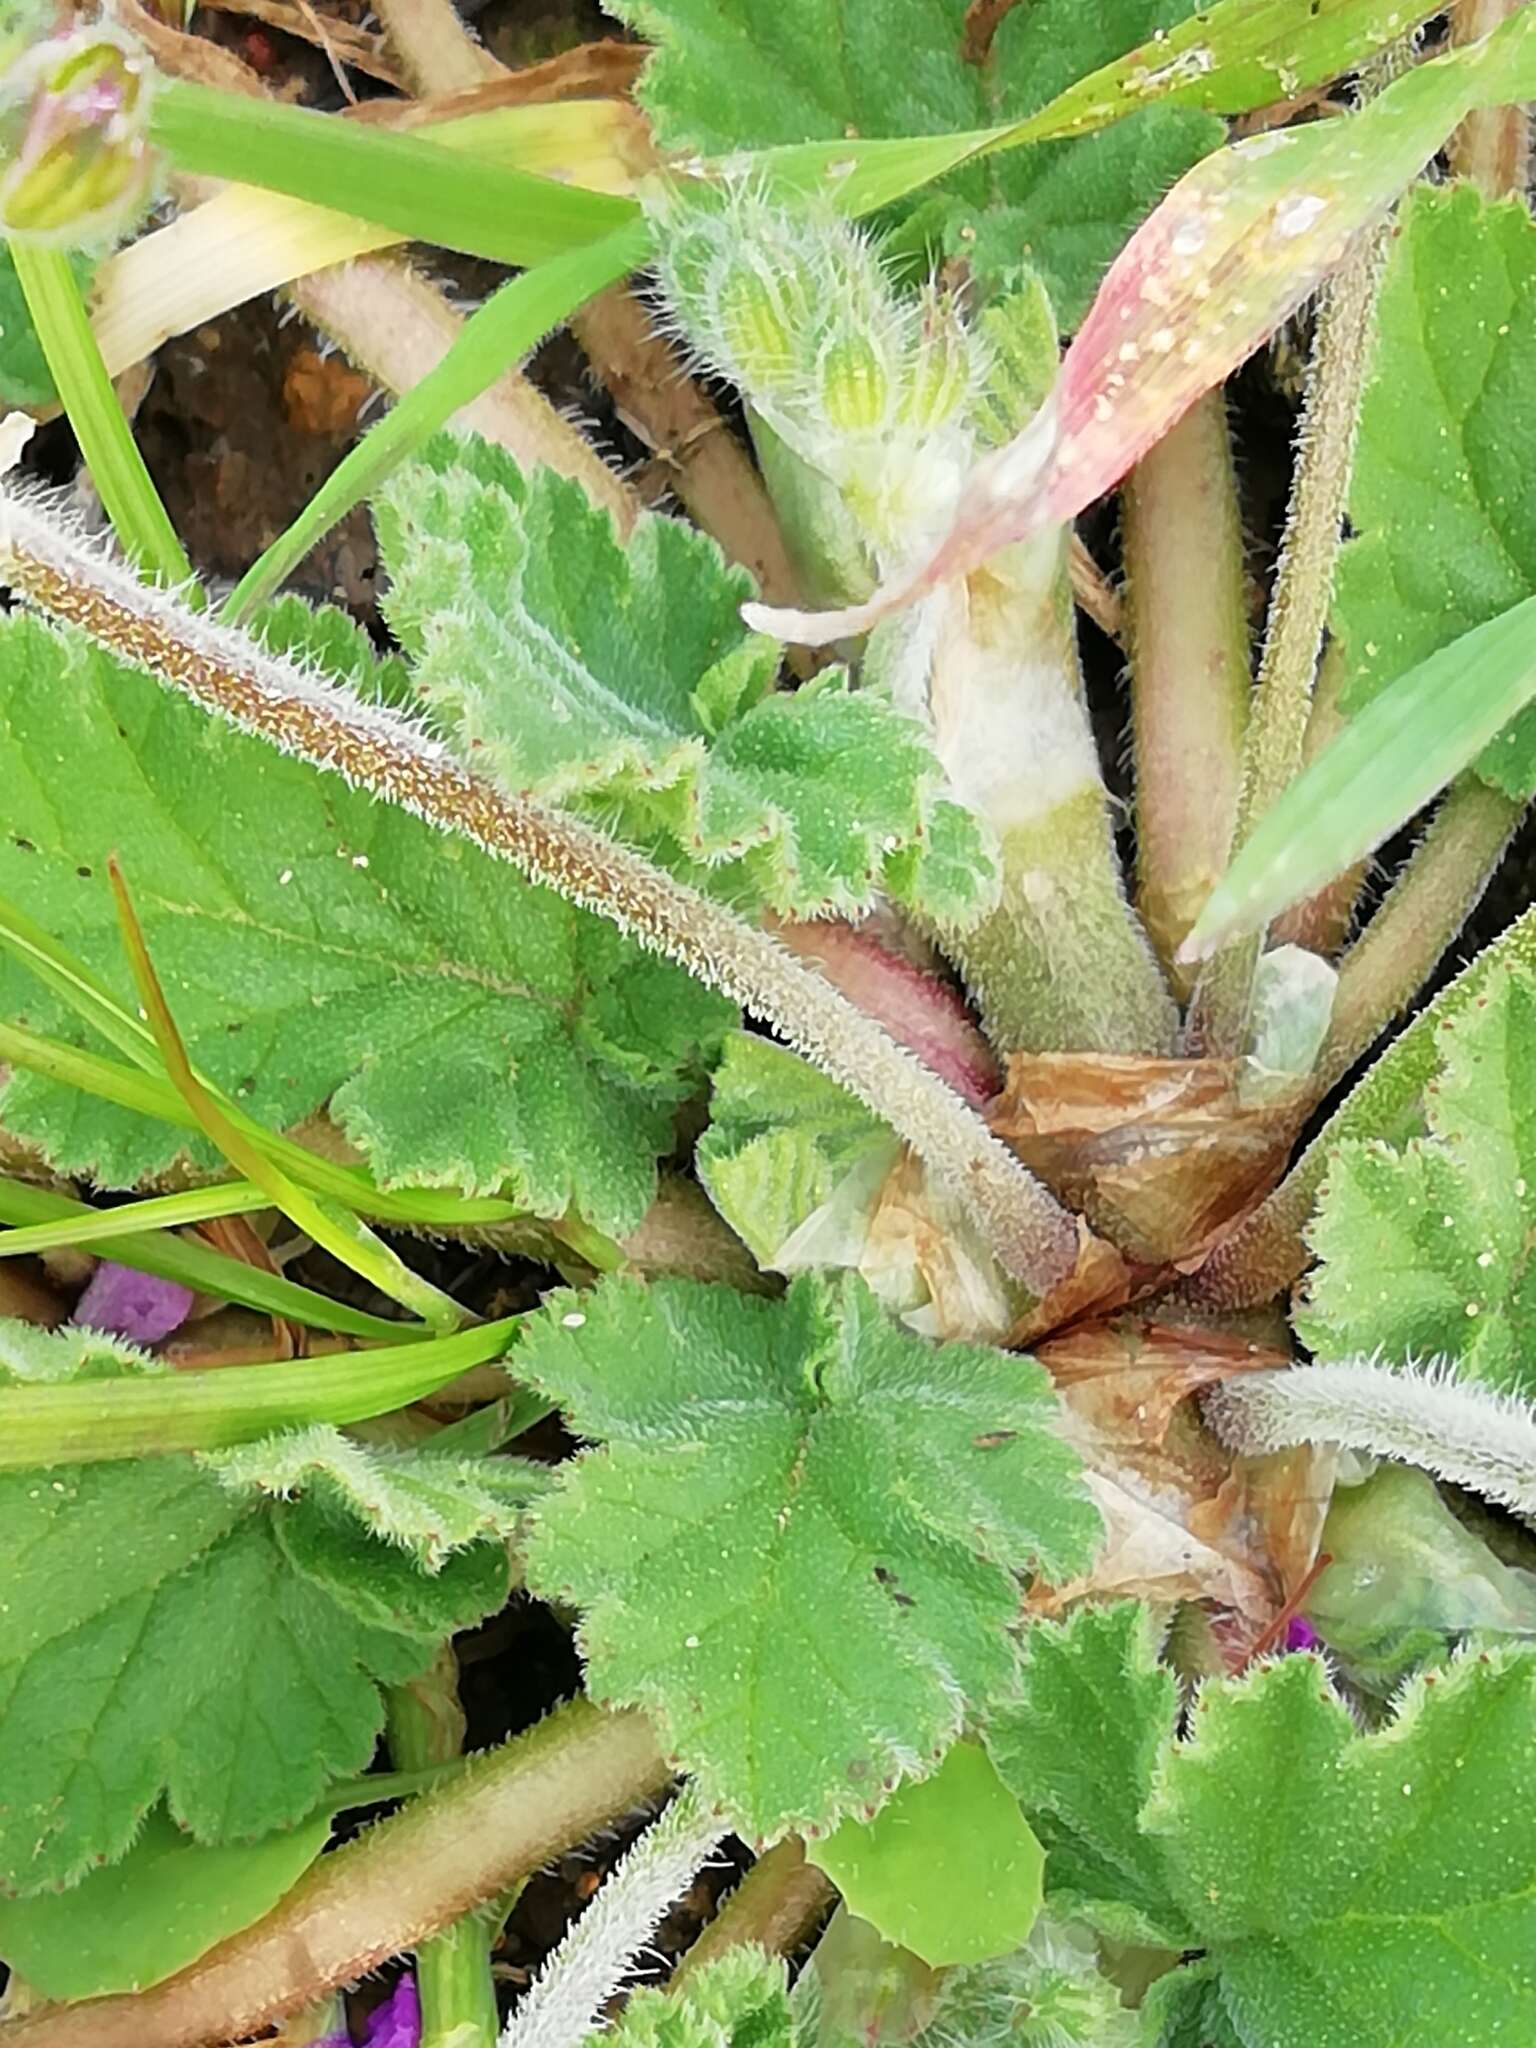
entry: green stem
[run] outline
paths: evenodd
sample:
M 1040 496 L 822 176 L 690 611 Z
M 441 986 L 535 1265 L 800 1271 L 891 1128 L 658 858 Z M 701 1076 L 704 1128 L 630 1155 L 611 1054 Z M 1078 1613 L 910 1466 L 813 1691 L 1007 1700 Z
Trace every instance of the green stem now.
M 1521 818 L 1523 807 L 1469 773 L 1452 787 L 1414 853 L 1369 924 L 1342 961 L 1330 1027 L 1316 1066 L 1316 1084 L 1320 1093 L 1335 1085 L 1418 993 L 1480 899 Z
M 497 2048 L 499 2017 L 489 1950 L 491 1931 L 483 1915 L 473 1912 L 418 1945 L 415 1963 L 422 2018 L 420 2048 Z M 466 1724 L 458 1695 L 458 1667 L 451 1645 L 444 1645 L 430 1669 L 411 1684 L 390 1688 L 386 1695 L 387 1737 L 392 1758 L 399 1769 L 409 1772 L 453 1761 L 461 1756 Z
M 10 243 L 10 254 L 50 372 L 103 505 L 127 557 L 141 572 L 173 585 L 191 584 L 194 573 L 148 472 L 99 351 L 75 276 L 65 251 L 18 239 Z
M 456 152 L 419 136 L 348 121 L 310 110 L 177 79 L 163 83 L 154 100 L 151 133 L 179 170 L 272 189 L 387 227 L 403 236 L 513 265 L 535 265 L 618 230 L 638 217 L 636 201 L 547 178 Z
M 1349 1139 L 1403 1140 L 1419 1122 L 1423 1090 L 1441 1068 L 1437 1032 L 1477 1002 L 1493 975 L 1515 966 L 1536 972 L 1536 909 L 1528 910 L 1412 1020 L 1354 1087 L 1274 1192 L 1216 1252 L 1183 1289 L 1179 1298 L 1191 1306 L 1224 1312 L 1260 1306 L 1288 1289 L 1305 1269 L 1309 1256 L 1302 1236 L 1336 1146 Z
M 56 1221 L 13 1228 L 0 1233 L 0 1258 L 30 1256 L 62 1248 L 96 1248 L 147 1231 L 175 1229 L 213 1219 L 250 1214 L 272 1206 L 270 1196 L 249 1181 L 233 1181 L 62 1218 Z
M 188 1969 L 140 1994 L 111 1997 L 38 2013 L 7 2030 L 6 2048 L 198 2048 L 208 2041 L 246 2038 L 444 1928 L 480 1902 L 530 1876 L 547 1861 L 666 1787 L 670 1772 L 648 1723 L 637 1713 L 606 1714 L 579 1698 L 495 1753 L 472 1760 L 460 1776 L 420 1798 L 316 1864 L 265 1919 L 224 1941 Z
M 431 1394 L 472 1366 L 502 1357 L 514 1339 L 521 1319 L 513 1317 L 438 1339 L 325 1357 L 218 1369 L 0 1389 L 0 1471 L 232 1447 L 280 1430 L 318 1423 L 344 1424 L 391 1412 Z
M 1136 824 L 1139 908 L 1151 940 L 1180 993 L 1187 996 L 1193 976 L 1173 963 L 1175 954 L 1228 861 L 1237 814 L 1241 757 L 1251 692 L 1251 654 L 1245 583 L 1242 523 L 1223 391 L 1220 387 L 1203 398 L 1133 470 L 1122 489 L 1122 520 L 1136 771 Z
M 1294 944 L 1329 958 L 1338 953 L 1347 941 L 1370 862 L 1362 859 L 1277 919 L 1272 929 L 1275 942 Z M 1343 730 L 1347 722 L 1340 703 L 1351 675 L 1341 640 L 1334 639 L 1324 650 L 1303 749 L 1302 769 L 1308 768 Z
M 1360 407 L 1370 356 L 1377 296 L 1391 230 L 1378 228 L 1334 276 L 1318 316 L 1292 492 L 1243 760 L 1243 778 L 1232 850 L 1238 849 L 1300 769 L 1350 481 Z M 1255 970 L 1264 941 L 1257 935 L 1224 947 L 1203 977 L 1196 998 L 1193 1038 L 1209 1054 L 1232 1056 L 1246 1050 Z

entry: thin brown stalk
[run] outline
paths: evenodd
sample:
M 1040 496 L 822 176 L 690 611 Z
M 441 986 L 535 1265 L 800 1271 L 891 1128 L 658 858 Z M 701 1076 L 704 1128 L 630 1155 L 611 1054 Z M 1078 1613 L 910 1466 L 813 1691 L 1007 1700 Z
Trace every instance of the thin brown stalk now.
M 1474 181 L 1491 200 L 1524 195 L 1531 171 L 1531 120 L 1529 106 L 1520 104 L 1482 108 L 1469 115 L 1451 138 L 1448 152 L 1452 173 Z M 1525 0 L 1458 0 L 1451 14 L 1451 42 L 1459 47 L 1482 39 L 1525 4 Z
M 1188 995 L 1193 972 L 1174 965 L 1174 956 L 1228 861 L 1237 814 L 1243 743 L 1252 684 L 1241 518 L 1223 390 L 1218 387 L 1198 403 L 1129 475 L 1122 492 L 1126 615 L 1132 678 L 1139 908 L 1149 934 L 1180 995 Z
M 1416 996 L 1478 903 L 1520 820 L 1522 807 L 1470 774 L 1455 784 L 1383 903 L 1342 962 L 1329 1033 L 1320 1054 L 1315 1077 L 1319 1094 L 1336 1084 Z
M 474 36 L 451 0 L 373 0 L 389 41 L 416 93 L 441 94 L 468 89 L 505 74 L 506 69 Z
M 579 1698 L 497 1752 L 471 1760 L 464 1771 L 316 1864 L 267 1917 L 218 1945 L 189 1968 L 146 1991 L 44 2010 L 0 2031 L 5 2048 L 194 2048 L 247 2037 L 435 1933 L 664 1788 L 671 1774 L 646 1720 L 636 1712 L 606 1714 Z
M 667 1989 L 675 1990 L 686 1983 L 698 1970 L 737 1947 L 752 1945 L 777 1954 L 789 1954 L 801 1945 L 837 1897 L 835 1888 L 822 1871 L 807 1860 L 803 1843 L 793 1836 L 772 1848 L 759 1858 L 673 1973 Z
M 319 47 L 334 64 L 350 67 L 398 89 L 405 83 L 398 67 L 385 53 L 378 36 L 330 14 L 321 20 L 303 0 L 294 5 L 294 0 L 202 0 L 206 9 L 249 18 Z
M 196 617 L 107 561 L 45 512 L 34 494 L 0 495 L 0 582 L 246 731 L 415 813 L 438 829 L 467 839 L 673 960 L 780 1032 L 785 1040 L 891 1125 L 963 1203 L 1004 1268 L 1040 1296 L 1076 1266 L 1077 1223 L 950 1088 L 770 936 L 577 819 L 512 794 L 471 772 L 420 728 L 260 649 L 245 636 Z

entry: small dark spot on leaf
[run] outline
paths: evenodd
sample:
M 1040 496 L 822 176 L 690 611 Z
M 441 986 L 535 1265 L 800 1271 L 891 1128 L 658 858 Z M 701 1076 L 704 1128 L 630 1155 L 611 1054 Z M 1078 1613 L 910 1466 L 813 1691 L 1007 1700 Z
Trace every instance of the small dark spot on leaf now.
M 1010 1429 L 1003 1429 L 980 1434 L 973 1438 L 973 1447 L 980 1449 L 999 1448 L 1017 1439 L 1017 1432 Z
M 35 844 L 20 836 L 14 838 L 13 842 L 17 849 L 26 852 L 36 851 Z
M 91 879 L 93 876 L 93 871 L 91 867 L 87 865 L 79 865 L 76 869 L 77 878 L 86 879 Z

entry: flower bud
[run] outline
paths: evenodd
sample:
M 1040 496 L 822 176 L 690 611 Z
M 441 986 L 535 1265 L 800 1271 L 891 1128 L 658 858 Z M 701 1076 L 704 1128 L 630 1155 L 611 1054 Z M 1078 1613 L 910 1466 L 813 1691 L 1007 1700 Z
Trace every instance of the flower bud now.
M 746 391 L 767 395 L 781 391 L 794 380 L 798 354 L 797 331 L 802 318 L 792 275 L 774 275 L 745 249 L 735 262 L 722 266 L 715 287 L 712 314 L 723 354 Z
M 94 25 L 34 46 L 7 71 L 0 90 L 0 231 L 19 237 L 74 244 L 129 223 L 147 195 L 155 161 L 147 139 L 152 71 L 143 54 L 108 28 Z
M 967 410 L 978 365 L 978 351 L 953 302 L 930 289 L 924 293 L 920 307 L 917 333 L 906 372 L 900 413 L 902 420 L 926 432 L 947 425 Z
M 885 423 L 891 402 L 893 377 L 881 349 L 872 334 L 844 333 L 832 335 L 821 348 L 817 368 L 818 399 L 823 417 L 833 430 L 844 434 L 871 431 Z

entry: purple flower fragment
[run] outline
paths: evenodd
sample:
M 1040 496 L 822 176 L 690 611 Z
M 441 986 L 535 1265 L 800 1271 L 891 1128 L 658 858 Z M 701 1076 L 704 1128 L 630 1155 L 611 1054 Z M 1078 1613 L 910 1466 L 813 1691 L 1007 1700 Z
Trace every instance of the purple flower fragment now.
M 421 2033 L 420 2004 L 413 1972 L 407 1971 L 398 1980 L 389 1998 L 371 2014 L 366 2024 L 363 2040 L 365 2048 L 419 2048 Z M 344 2030 L 325 2035 L 313 2044 L 313 2048 L 352 2048 L 350 2037 Z
M 1296 1615 L 1288 1621 L 1283 1639 L 1283 1649 L 1287 1652 L 1307 1651 L 1319 1648 L 1321 1640 L 1316 1630 L 1302 1616 Z
M 97 1265 L 76 1307 L 73 1319 L 75 1324 L 143 1346 L 155 1344 L 176 1330 L 187 1317 L 195 1298 L 192 1291 L 178 1283 L 138 1271 L 106 1259 Z

